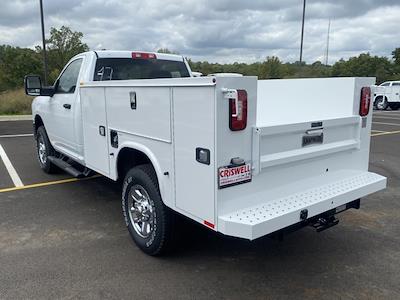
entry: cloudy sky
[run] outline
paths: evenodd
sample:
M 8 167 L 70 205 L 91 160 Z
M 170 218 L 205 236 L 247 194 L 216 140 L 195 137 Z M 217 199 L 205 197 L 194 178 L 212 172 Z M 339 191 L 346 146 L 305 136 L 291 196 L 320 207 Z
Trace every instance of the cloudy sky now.
M 50 27 L 70 26 L 74 30 L 83 32 L 85 41 L 91 49 L 133 49 L 153 51 L 165 47 L 176 51 L 195 60 L 206 60 L 214 62 L 249 62 L 261 60 L 268 56 L 276 55 L 284 61 L 298 61 L 299 52 L 302 6 L 302 0 L 130 0 L 121 1 L 111 0 L 43 0 L 45 15 L 45 26 L 48 33 Z M 390 56 L 393 49 L 400 46 L 400 0 L 307 0 L 304 48 L 304 59 L 309 63 L 318 60 L 324 61 L 328 23 L 329 18 L 332 18 L 329 62 L 366 52 L 376 55 Z M 31 47 L 41 43 L 39 0 L 0 0 L 0 44 L 8 44 L 24 47 Z

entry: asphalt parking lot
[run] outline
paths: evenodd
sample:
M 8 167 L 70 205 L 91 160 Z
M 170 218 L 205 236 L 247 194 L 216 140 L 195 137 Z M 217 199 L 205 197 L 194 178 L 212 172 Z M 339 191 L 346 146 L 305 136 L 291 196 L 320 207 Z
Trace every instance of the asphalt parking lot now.
M 341 215 L 339 225 L 319 234 L 310 228 L 305 228 L 278 241 L 265 237 L 252 242 L 222 236 L 194 224 L 182 221 L 182 236 L 175 253 L 163 258 L 147 257 L 132 243 L 122 219 L 120 203 L 120 186 L 102 177 L 88 180 L 76 181 L 65 174 L 47 175 L 40 170 L 36 159 L 30 121 L 0 122 L 0 144 L 16 173 L 10 176 L 10 167 L 0 160 L 0 299 L 52 299 L 56 298 L 123 299 L 289 299 L 400 299 L 400 111 L 374 112 L 370 162 L 370 170 L 388 177 L 388 189 L 363 199 L 360 210 L 350 210 Z

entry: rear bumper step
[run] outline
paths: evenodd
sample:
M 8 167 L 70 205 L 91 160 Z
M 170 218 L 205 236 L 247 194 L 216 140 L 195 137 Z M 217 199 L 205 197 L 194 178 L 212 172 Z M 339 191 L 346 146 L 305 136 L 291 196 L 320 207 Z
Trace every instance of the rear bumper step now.
M 218 230 L 227 235 L 245 238 L 252 240 L 295 224 L 334 209 L 386 187 L 386 178 L 377 174 L 370 172 L 359 172 L 358 174 L 339 180 L 281 198 L 271 199 L 263 203 L 223 215 L 219 216 L 218 221 Z M 332 219 L 331 222 L 327 221 L 329 225 L 335 225 Z M 306 217 L 303 211 L 307 211 Z

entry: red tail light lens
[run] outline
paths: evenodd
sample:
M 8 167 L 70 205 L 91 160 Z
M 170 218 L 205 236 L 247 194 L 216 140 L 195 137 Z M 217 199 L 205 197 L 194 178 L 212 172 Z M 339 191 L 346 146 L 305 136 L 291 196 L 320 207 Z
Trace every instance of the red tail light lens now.
M 132 52 L 132 58 L 135 59 L 155 59 L 157 58 L 155 54 L 153 53 L 148 53 L 136 52 Z
M 368 115 L 370 106 L 371 98 L 371 91 L 370 87 L 363 87 L 361 90 L 360 106 L 359 113 L 361 117 Z
M 236 112 L 236 106 L 235 99 L 230 99 L 229 102 L 229 126 L 232 131 L 236 131 L 243 130 L 246 128 L 247 124 L 247 92 L 244 90 L 237 90 L 238 98 L 237 108 L 238 108 Z

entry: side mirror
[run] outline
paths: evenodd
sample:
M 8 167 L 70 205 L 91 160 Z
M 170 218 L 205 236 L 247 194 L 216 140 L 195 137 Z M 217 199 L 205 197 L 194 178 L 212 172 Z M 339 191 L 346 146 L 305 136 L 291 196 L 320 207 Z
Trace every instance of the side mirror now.
M 43 87 L 42 84 L 40 76 L 36 75 L 26 75 L 24 79 L 25 88 L 25 92 L 27 95 L 34 96 L 48 96 L 52 97 L 54 95 L 56 88 L 53 86 L 47 87 Z
M 28 75 L 24 77 L 25 92 L 26 94 L 32 96 L 40 96 L 41 94 L 42 85 L 40 76 L 34 75 Z

